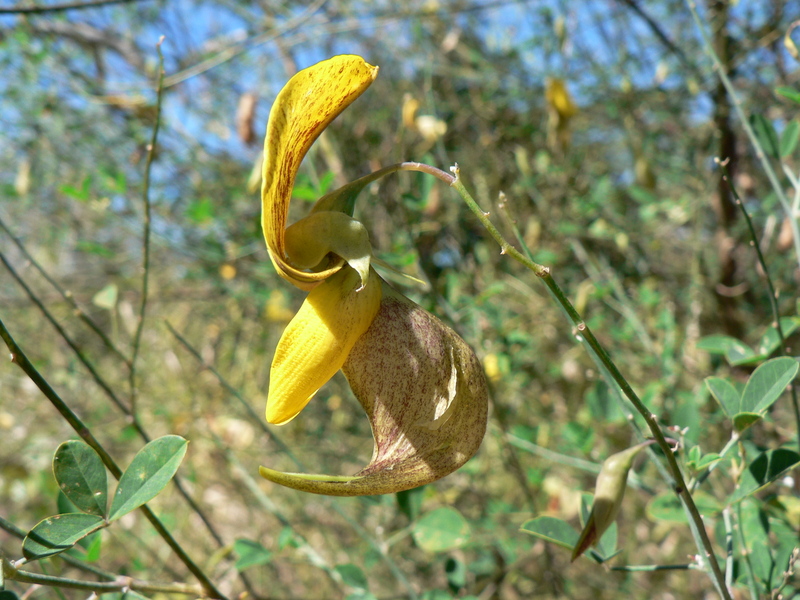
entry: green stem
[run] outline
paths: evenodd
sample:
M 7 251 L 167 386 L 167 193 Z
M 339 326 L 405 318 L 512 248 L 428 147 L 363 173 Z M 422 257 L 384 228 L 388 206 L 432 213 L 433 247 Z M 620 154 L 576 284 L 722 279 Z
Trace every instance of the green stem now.
M 94 436 L 91 431 L 69 407 L 35 368 L 0 319 L 0 336 L 6 344 L 11 354 L 11 360 L 21 368 L 80 437 L 97 452 L 106 467 L 118 481 L 123 471 Z M 196 577 L 203 587 L 207 595 L 213 598 L 225 599 L 225 597 L 188 555 L 171 534 L 147 505 L 143 505 L 141 509 L 145 516 L 163 539 L 173 550 L 191 573 Z
M 131 410 L 116 394 L 111 387 L 103 378 L 91 362 L 32 290 L 13 267 L 2 252 L 0 252 L 0 260 L 8 271 L 26 293 L 31 301 L 40 311 L 74 353 L 80 362 L 84 366 L 101 389 L 112 402 L 127 418 L 130 424 L 145 443 L 151 441 L 151 437 Z M 176 475 L 173 479 L 174 484 L 191 509 L 197 514 L 219 546 L 225 546 L 224 542 L 206 514 L 188 492 L 181 478 Z M 239 573 L 243 583 L 250 591 L 252 586 L 244 573 Z
M 734 107 L 741 124 L 753 147 L 759 160 L 784 211 L 791 221 L 793 234 L 796 257 L 800 267 L 800 232 L 798 228 L 796 218 L 776 174 L 771 165 L 765 152 L 762 147 L 745 114 L 735 89 L 727 74 L 725 69 L 716 52 L 697 11 L 695 2 L 691 0 L 685 0 L 703 40 L 704 49 L 713 62 L 717 73 Z M 721 157 L 725 160 L 729 157 Z
M 755 229 L 746 208 L 737 191 L 727 169 L 727 160 L 723 161 L 717 159 L 717 163 L 723 171 L 723 178 L 729 186 L 730 190 L 746 221 L 751 238 L 751 244 L 755 249 L 759 263 L 763 271 L 769 290 L 769 301 L 773 316 L 774 324 L 780 340 L 780 352 L 782 356 L 787 356 L 786 342 L 781 323 L 777 299 L 778 295 L 775 289 L 764 258 Z M 797 433 L 798 450 L 800 448 L 800 406 L 795 383 L 791 383 L 790 387 Z
M 3 220 L 0 217 L 0 229 L 3 229 L 25 258 L 40 274 L 61 296 L 71 307 L 74 314 L 84 322 L 103 342 L 106 346 L 124 362 L 126 366 L 130 369 L 131 365 L 129 358 L 122 353 L 108 336 L 80 307 L 71 292 L 62 288 L 29 252 L 21 240 L 14 236 Z
M 741 550 L 743 561 L 746 567 L 748 587 L 750 592 L 751 600 L 759 600 L 759 595 L 756 582 L 756 577 L 750 557 L 751 550 L 747 546 L 743 530 L 741 501 L 736 505 L 737 515 L 737 520 L 736 529 L 738 532 L 739 543 Z
M 150 186 L 151 170 L 156 148 L 157 139 L 160 126 L 163 94 L 164 70 L 164 61 L 161 46 L 164 40 L 163 35 L 156 45 L 159 59 L 158 67 L 156 113 L 144 169 L 142 198 L 144 210 L 143 221 L 143 236 L 142 243 L 143 265 L 141 296 L 138 319 L 132 346 L 131 365 L 129 377 L 131 396 L 131 412 L 136 415 L 136 364 L 139 353 L 145 318 L 149 287 L 151 217 Z
M 726 561 L 725 578 L 726 586 L 730 588 L 733 583 L 734 555 L 734 545 L 732 521 L 730 511 L 730 507 L 726 507 L 722 512 L 724 527 L 725 527 L 726 551 Z
M 673 452 L 657 421 L 657 417 L 645 406 L 575 309 L 565 294 L 552 277 L 549 268 L 535 262 L 521 253 L 509 243 L 505 239 L 489 219 L 489 213 L 483 211 L 460 181 L 458 165 L 451 168 L 455 176 L 451 185 L 460 195 L 501 249 L 501 254 L 506 254 L 529 269 L 541 279 L 567 315 L 573 326 L 572 332 L 578 341 L 584 341 L 597 356 L 602 364 L 631 403 L 644 419 L 663 453 L 668 465 L 675 489 L 687 511 L 695 533 L 698 547 L 711 569 L 712 579 L 722 597 L 726 600 L 731 598 L 715 555 L 701 515 L 694 502 Z
M 695 564 L 690 563 L 688 564 L 662 565 L 634 565 L 611 567 L 610 571 L 639 572 L 663 571 L 670 570 L 688 570 L 697 568 Z
M 141 581 L 128 577 L 118 577 L 114 581 L 102 582 L 93 582 L 35 573 L 16 569 L 8 561 L 1 559 L 3 575 L 7 579 L 36 585 L 51 586 L 61 588 L 87 590 L 100 594 L 114 592 L 124 592 L 129 590 L 146 593 L 183 594 L 197 596 L 202 596 L 202 590 L 199 586 L 174 583 L 170 584 L 158 584 Z

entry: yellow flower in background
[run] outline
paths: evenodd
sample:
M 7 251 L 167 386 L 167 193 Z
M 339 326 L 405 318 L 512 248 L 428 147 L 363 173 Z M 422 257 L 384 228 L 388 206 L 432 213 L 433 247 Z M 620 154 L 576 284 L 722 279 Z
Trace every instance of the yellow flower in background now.
M 548 145 L 553 149 L 559 149 L 563 152 L 568 148 L 570 141 L 569 121 L 578 113 L 578 109 L 573 100 L 563 79 L 557 78 L 547 78 L 545 84 L 545 98 L 548 109 Z
M 467 343 L 441 321 L 390 287 L 371 267 L 372 250 L 365 227 L 352 216 L 356 194 L 381 174 L 365 176 L 319 199 L 308 216 L 287 227 L 288 208 L 297 171 L 308 149 L 328 124 L 372 83 L 379 70 L 356 56 L 337 56 L 296 73 L 278 95 L 271 111 L 265 140 L 262 188 L 262 225 L 270 257 L 281 277 L 310 294 L 286 328 L 277 347 L 271 368 L 266 417 L 271 424 L 283 424 L 293 419 L 328 380 L 341 368 L 371 422 L 375 446 L 370 464 L 352 477 L 282 473 L 261 466 L 260 473 L 268 480 L 305 491 L 336 495 L 355 495 L 389 493 L 416 487 L 443 477 L 463 465 L 477 450 L 485 433 L 488 398 L 482 367 Z

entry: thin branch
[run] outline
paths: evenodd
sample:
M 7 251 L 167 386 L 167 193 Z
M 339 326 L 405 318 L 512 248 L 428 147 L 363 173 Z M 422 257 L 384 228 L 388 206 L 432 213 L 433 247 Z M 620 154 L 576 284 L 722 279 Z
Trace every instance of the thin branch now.
M 0 261 L 23 289 L 31 301 L 42 313 L 84 366 L 100 388 L 112 402 L 125 416 L 130 424 L 142 440 L 146 443 L 152 439 L 144 427 L 128 406 L 124 404 L 86 356 L 12 266 L 3 253 L 0 251 Z M 203 510 L 191 496 L 186 489 L 182 479 L 177 474 L 173 479 L 174 484 L 189 506 L 198 516 L 206 527 L 218 546 L 222 547 L 226 544 Z M 239 573 L 246 587 L 250 585 L 244 573 Z
M 788 356 L 786 342 L 781 323 L 779 309 L 777 303 L 777 294 L 759 244 L 759 240 L 749 214 L 736 189 L 728 173 L 726 161 L 716 160 L 723 173 L 723 178 L 731 191 L 736 203 L 740 208 L 747 224 L 751 239 L 751 244 L 755 249 L 757 257 L 767 283 L 769 292 L 769 301 L 773 316 L 774 324 L 780 340 L 780 352 L 782 356 Z M 800 448 L 800 407 L 795 384 L 791 382 L 790 387 L 797 430 L 798 447 Z
M 790 205 L 783 188 L 765 152 L 745 114 L 738 96 L 734 87 L 713 47 L 713 45 L 697 12 L 694 0 L 685 0 L 703 40 L 706 52 L 712 60 L 718 75 L 728 94 L 736 112 L 742 127 L 745 131 L 760 163 L 786 215 L 792 220 L 796 219 L 792 206 Z M 795 222 L 793 229 L 796 258 L 800 267 L 800 233 Z
M 26 293 L 31 301 L 40 311 L 61 337 L 67 344 L 95 381 L 112 402 L 116 406 L 128 417 L 130 424 L 142 434 L 144 430 L 128 408 L 117 395 L 110 386 L 101 376 L 98 371 L 64 329 L 13 267 L 4 254 L 0 250 L 0 260 L 8 271 Z M 145 441 L 150 441 L 148 437 L 144 433 Z
M 20 239 L 14 236 L 1 217 L 0 219 L 0 226 L 14 243 L 26 259 L 42 276 L 50 285 L 54 287 L 65 301 L 70 304 L 74 314 L 84 322 L 103 342 L 108 348 L 122 360 L 129 369 L 131 366 L 130 359 L 122 353 L 108 336 L 80 307 L 71 292 L 62 288 L 56 280 L 52 278 L 49 274 L 34 258 L 28 251 Z
M 644 404 L 618 369 L 608 354 L 550 274 L 550 269 L 531 260 L 506 241 L 488 217 L 489 213 L 484 212 L 459 180 L 459 170 L 457 165 L 450 169 L 456 175 L 451 187 L 456 190 L 494 240 L 500 245 L 501 254 L 506 254 L 529 269 L 541 279 L 566 313 L 573 325 L 573 335 L 580 341 L 584 341 L 606 369 L 631 403 L 644 419 L 651 431 L 667 462 L 671 476 L 674 481 L 674 488 L 689 516 L 689 521 L 699 549 L 703 552 L 703 561 L 710 565 L 712 578 L 721 596 L 726 600 L 731 600 L 730 592 L 726 586 L 724 576 L 716 559 L 713 546 L 707 532 L 701 515 L 684 480 L 682 472 L 674 455 L 673 449 L 662 432 L 656 416 Z
M 690 563 L 688 564 L 658 565 L 637 565 L 617 566 L 609 568 L 611 571 L 634 572 L 648 572 L 657 571 L 680 570 L 689 570 L 698 568 L 695 564 Z
M 685 54 L 667 35 L 658 23 L 646 12 L 641 7 L 636 0 L 617 0 L 621 3 L 625 5 L 641 18 L 649 26 L 653 33 L 665 47 L 677 57 L 683 64 L 693 70 L 694 66 L 690 64 Z
M 16 569 L 7 561 L 1 559 L 3 574 L 6 579 L 37 585 L 49 586 L 61 588 L 87 590 L 100 594 L 112 592 L 124 592 L 128 590 L 146 593 L 184 594 L 198 596 L 203 595 L 201 586 L 175 583 L 167 584 L 157 584 L 134 579 L 130 577 L 116 577 L 114 581 L 102 582 L 93 582 L 36 573 Z
M 88 0 L 84 2 L 71 2 L 59 4 L 27 6 L 16 6 L 0 8 L 0 14 L 22 14 L 26 15 L 35 14 L 94 8 L 107 5 L 132 3 L 141 0 Z
M 129 377 L 131 396 L 131 411 L 135 419 L 136 411 L 136 362 L 138 358 L 146 311 L 149 285 L 150 255 L 151 207 L 149 194 L 152 163 L 155 155 L 157 138 L 160 127 L 163 92 L 164 70 L 164 61 L 161 46 L 164 40 L 163 35 L 156 45 L 159 59 L 157 91 L 156 113 L 146 161 L 143 179 L 143 190 L 142 194 L 144 207 L 142 251 L 143 255 L 143 268 L 141 297 L 138 320 L 132 347 L 130 372 Z
M 91 431 L 68 406 L 36 369 L 13 338 L 4 324 L 0 319 L 0 336 L 4 341 L 11 354 L 11 360 L 21 368 L 80 437 L 97 452 L 103 463 L 116 479 L 120 478 L 122 471 L 105 449 L 94 436 Z M 149 507 L 145 504 L 140 508 L 144 514 L 162 538 L 173 550 L 191 573 L 198 579 L 208 596 L 224 600 L 225 596 L 221 593 L 205 574 L 188 555 Z

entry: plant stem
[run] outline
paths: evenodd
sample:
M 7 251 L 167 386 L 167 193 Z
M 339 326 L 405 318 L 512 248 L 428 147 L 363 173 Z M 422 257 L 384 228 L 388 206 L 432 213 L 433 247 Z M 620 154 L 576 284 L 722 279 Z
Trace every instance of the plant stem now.
M 722 513 L 726 536 L 726 562 L 725 577 L 726 585 L 730 588 L 733 583 L 734 555 L 734 545 L 732 521 L 730 511 L 730 506 L 723 509 Z
M 131 411 L 135 418 L 137 397 L 136 386 L 136 364 L 139 353 L 147 305 L 149 285 L 151 217 L 150 186 L 150 180 L 152 165 L 156 150 L 157 139 L 160 126 L 163 94 L 164 68 L 164 60 L 161 45 L 165 39 L 162 35 L 156 46 L 159 59 L 158 65 L 156 113 L 147 155 L 143 177 L 143 185 L 142 198 L 144 211 L 143 220 L 142 252 L 143 256 L 141 296 L 137 326 L 135 332 L 132 347 L 129 378 L 131 398 L 130 397 Z
M 97 452 L 104 464 L 118 481 L 123 471 L 94 436 L 91 431 L 69 407 L 34 367 L 0 319 L 0 336 L 4 341 L 10 352 L 12 362 L 18 365 L 34 383 L 79 436 Z M 149 507 L 145 504 L 140 508 L 144 514 L 162 538 L 173 550 L 191 573 L 196 577 L 203 587 L 207 596 L 224 600 L 225 597 L 188 555 Z
M 736 202 L 740 208 L 747 224 L 751 239 L 751 244 L 755 249 L 759 263 L 763 271 L 769 290 L 769 301 L 773 316 L 774 324 L 780 340 L 780 352 L 782 356 L 787 356 L 786 342 L 781 323 L 779 310 L 777 302 L 777 294 L 764 258 L 755 229 L 746 208 L 730 178 L 727 168 L 727 161 L 716 159 L 717 163 L 723 171 L 723 178 L 727 183 Z M 800 451 L 800 406 L 795 383 L 791 382 L 790 388 L 794 412 L 798 448 Z
M 738 532 L 738 536 L 743 560 L 746 568 L 748 586 L 750 592 L 751 600 L 759 600 L 759 596 L 754 569 L 750 557 L 751 551 L 746 544 L 743 530 L 742 517 L 742 501 L 736 505 L 737 515 L 737 521 L 736 528 Z
M 721 596 L 726 600 L 731 598 L 715 555 L 713 547 L 706 531 L 702 516 L 695 504 L 673 452 L 657 421 L 657 417 L 645 406 L 575 309 L 567 297 L 552 277 L 548 268 L 535 262 L 521 253 L 509 243 L 505 239 L 489 219 L 489 214 L 482 210 L 460 181 L 458 165 L 450 169 L 456 175 L 451 185 L 456 190 L 492 237 L 500 246 L 501 254 L 508 255 L 529 269 L 541 279 L 567 315 L 573 326 L 573 335 L 580 341 L 585 341 L 634 407 L 644 419 L 666 459 L 675 489 L 688 513 L 696 538 L 698 547 L 711 569 L 712 578 Z
M 101 389 L 112 402 L 127 418 L 130 425 L 146 444 L 152 439 L 136 416 L 131 410 L 117 395 L 81 350 L 33 291 L 26 283 L 13 267 L 2 252 L 0 252 L 0 261 L 26 293 L 31 301 L 42 313 L 84 366 Z M 211 535 L 220 547 L 225 545 L 224 541 L 216 530 L 211 521 L 194 499 L 189 494 L 181 478 L 177 474 L 173 479 L 174 484 L 189 506 L 203 522 Z M 244 573 L 240 573 L 240 577 L 248 591 L 252 586 Z
M 721 80 L 734 107 L 741 124 L 747 135 L 765 172 L 773 190 L 777 197 L 784 211 L 789 218 L 792 228 L 796 258 L 800 268 L 800 230 L 795 216 L 776 174 L 771 165 L 768 158 L 752 128 L 745 114 L 735 89 L 726 72 L 716 52 L 697 11 L 695 0 L 685 0 L 703 40 L 704 49 L 713 62 L 717 73 Z
M 93 582 L 30 572 L 10 568 L 7 563 L 4 563 L 6 578 L 24 583 L 62 588 L 87 590 L 102 594 L 116 591 L 121 592 L 128 590 L 147 592 L 157 592 L 196 595 L 200 592 L 199 586 L 192 586 L 181 584 L 152 584 L 145 582 L 140 582 L 127 577 L 107 582 Z
M 108 336 L 80 307 L 71 292 L 62 288 L 29 252 L 21 240 L 14 236 L 1 217 L 0 219 L 0 226 L 14 243 L 25 258 L 61 296 L 73 308 L 73 313 L 85 323 L 103 342 L 106 346 L 124 362 L 129 370 L 131 366 L 129 358 L 122 353 Z
M 672 570 L 688 570 L 697 568 L 693 562 L 688 564 L 662 565 L 632 565 L 611 567 L 610 571 L 639 572 L 646 572 Z
M 15 569 L 8 561 L 1 559 L 3 574 L 6 579 L 37 585 L 50 586 L 61 588 L 87 590 L 100 594 L 112 592 L 124 592 L 128 590 L 147 593 L 183 594 L 197 596 L 203 596 L 203 591 L 200 586 L 175 583 L 167 584 L 156 584 L 138 580 L 128 577 L 117 577 L 113 581 L 101 582 L 94 582 L 41 574 Z

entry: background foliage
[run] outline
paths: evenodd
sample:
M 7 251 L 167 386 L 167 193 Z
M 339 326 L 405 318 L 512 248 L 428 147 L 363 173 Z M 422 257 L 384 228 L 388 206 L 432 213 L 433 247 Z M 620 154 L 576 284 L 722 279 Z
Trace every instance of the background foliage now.
M 381 66 L 380 78 L 329 129 L 307 157 L 295 192 L 294 218 L 324 191 L 394 161 L 419 160 L 445 169 L 458 161 L 465 182 L 511 240 L 514 223 L 537 260 L 547 265 L 648 406 L 682 443 L 680 462 L 692 477 L 716 464 L 696 495 L 721 558 L 725 557 L 725 521 L 731 517 L 763 565 L 736 558 L 730 574 L 751 597 L 793 593 L 792 578 L 782 581 L 799 525 L 796 480 L 790 476 L 731 505 L 744 465 L 764 451 L 796 451 L 798 430 L 788 393 L 736 440 L 732 414 L 710 394 L 719 379 L 741 391 L 755 367 L 779 349 L 762 339 L 775 318 L 747 228 L 713 159 L 723 157 L 752 218 L 789 334 L 797 327 L 800 273 L 791 225 L 716 74 L 686 4 L 670 1 L 434 2 L 143 0 L 79 10 L 0 14 L 0 247 L 6 266 L 0 288 L 0 317 L 39 370 L 124 469 L 149 439 L 173 433 L 191 441 L 176 480 L 200 512 L 172 485 L 149 504 L 222 592 L 270 598 L 415 597 L 545 598 L 702 597 L 715 593 L 709 578 L 697 570 L 611 571 L 519 530 L 533 516 L 559 517 L 577 526 L 582 491 L 591 491 L 602 459 L 638 441 L 596 367 L 533 275 L 503 255 L 452 190 L 420 174 L 400 173 L 365 191 L 356 208 L 383 260 L 431 283 L 405 292 L 453 325 L 475 349 L 493 386 L 492 420 L 481 452 L 465 468 L 434 485 L 395 497 L 331 499 L 300 494 L 255 480 L 259 463 L 278 469 L 350 474 L 370 459 L 369 425 L 340 374 L 287 427 L 267 429 L 262 420 L 272 351 L 303 295 L 281 283 L 267 258 L 259 224 L 258 180 L 260 142 L 273 97 L 293 72 L 336 53 L 354 52 Z M 794 17 L 782 1 L 708 1 L 699 7 L 718 56 L 790 199 L 797 158 L 798 62 L 783 41 Z M 0 555 L 9 560 L 23 556 L 12 524 L 27 532 L 43 518 L 66 511 L 50 466 L 57 446 L 76 435 L 23 373 L 8 361 L 0 370 Z M 651 459 L 638 460 L 619 524 L 619 554 L 610 565 L 688 565 L 697 549 Z M 71 551 L 75 558 L 110 572 L 153 582 L 195 582 L 140 513 L 130 513 Z M 162 34 L 165 72 L 161 129 L 152 163 L 149 289 L 137 359 L 132 362 L 142 298 L 143 179 L 156 112 L 157 41 Z M 564 81 L 578 110 L 561 115 L 544 92 L 552 77 Z M 47 574 L 91 580 L 92 576 L 55 557 L 28 567 Z M 59 287 L 106 333 L 116 352 L 83 322 Z M 57 592 L 7 580 L 7 589 L 40 597 Z M 721 462 L 712 457 L 731 441 L 733 450 Z M 63 597 L 84 597 L 86 591 L 62 590 Z M 797 333 L 785 345 L 797 356 Z

